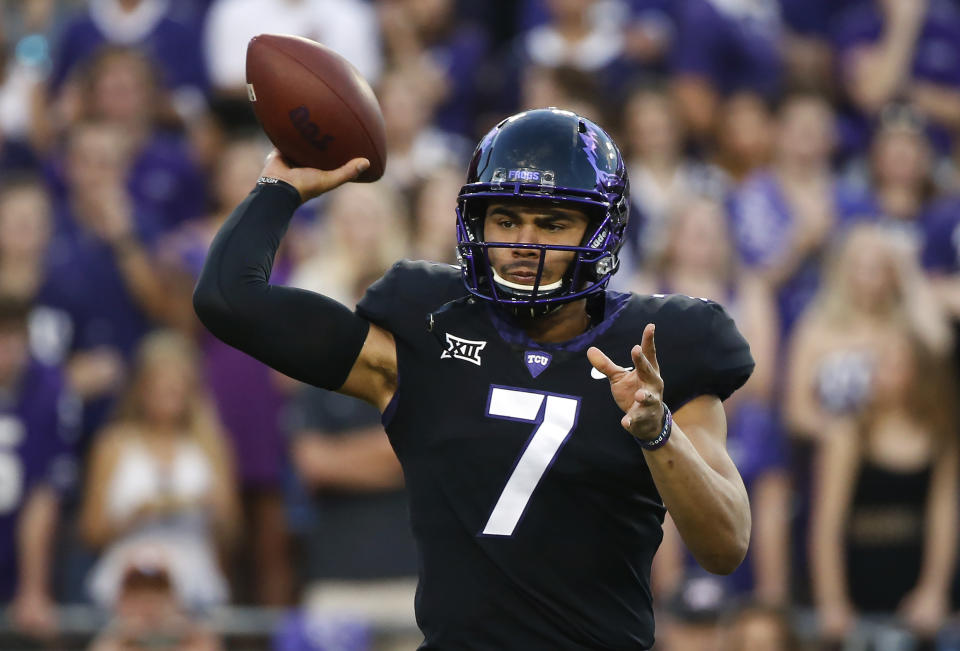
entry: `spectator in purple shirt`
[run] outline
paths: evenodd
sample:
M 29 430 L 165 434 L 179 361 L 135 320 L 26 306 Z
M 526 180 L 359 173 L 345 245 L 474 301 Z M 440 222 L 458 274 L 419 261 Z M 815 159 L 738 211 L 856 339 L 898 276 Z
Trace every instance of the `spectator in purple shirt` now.
M 611 3 L 600 0 L 548 0 L 544 3 L 549 14 L 549 20 L 520 34 L 493 68 L 490 77 L 501 83 L 500 101 L 504 112 L 512 111 L 520 102 L 524 81 L 518 72 L 534 67 L 549 69 L 571 68 L 589 76 L 599 89 L 591 100 L 596 104 L 611 103 L 622 89 L 624 79 L 633 71 L 632 65 L 625 57 L 626 12 L 609 11 Z
M 931 134 L 938 149 L 946 150 L 951 136 L 960 126 L 960 8 L 954 0 L 861 0 L 836 17 L 832 34 L 833 45 L 838 53 L 841 78 L 852 106 L 844 133 L 844 148 L 849 151 L 864 151 L 869 141 L 869 118 L 875 117 L 886 104 L 894 100 L 907 100 L 927 116 L 935 128 Z
M 66 363 L 73 335 L 74 325 L 68 312 L 51 305 L 51 289 L 47 283 L 47 256 L 52 227 L 51 207 L 46 189 L 36 177 L 22 176 L 6 179 L 0 188 L 0 294 L 15 297 L 32 305 L 30 320 L 31 353 L 40 361 L 52 365 Z
M 627 24 L 624 44 L 626 57 L 648 68 L 661 72 L 672 47 L 676 32 L 677 3 L 666 0 L 609 0 L 595 4 L 595 11 L 607 12 L 612 18 L 623 21 Z M 530 29 L 548 22 L 550 17 L 548 0 L 525 0 L 522 4 L 520 22 L 523 29 Z
M 475 25 L 465 22 L 457 15 L 455 0 L 396 0 L 388 3 L 381 3 L 378 8 L 385 45 L 392 66 L 416 70 L 425 81 L 425 90 L 435 95 L 434 123 L 444 130 L 472 137 L 476 128 L 474 123 L 478 107 L 478 69 L 488 56 L 489 44 L 486 34 Z
M 180 132 L 183 126 L 173 108 L 167 91 L 159 84 L 154 64 L 138 50 L 127 47 L 111 46 L 98 51 L 83 69 L 80 78 L 79 119 L 104 121 L 117 126 L 124 131 L 129 142 L 132 158 L 126 181 L 130 193 L 139 210 L 153 212 L 163 230 L 168 230 L 185 220 L 199 216 L 205 207 L 205 188 L 203 179 Z
M 53 89 L 59 89 L 77 65 L 83 63 L 105 44 L 131 46 L 141 49 L 160 67 L 163 85 L 176 92 L 185 104 L 195 104 L 197 97 L 208 90 L 208 82 L 205 65 L 200 46 L 200 25 L 181 22 L 170 15 L 170 0 L 89 0 L 87 10 L 78 14 L 66 27 L 55 48 L 55 57 L 50 82 Z M 184 15 L 181 11 L 178 18 Z
M 74 482 L 76 473 L 75 460 L 72 448 L 79 412 L 59 368 L 41 364 L 30 357 L 27 324 L 30 305 L 17 299 L 0 296 L 0 478 L 0 603 L 9 603 L 13 625 L 28 635 L 48 637 L 56 631 L 57 625 L 50 585 L 53 543 L 58 514 L 58 496 Z
M 779 91 L 781 82 L 780 19 L 776 0 L 687 0 L 680 11 L 677 42 L 674 50 L 673 69 L 675 76 L 675 89 L 683 115 L 693 137 L 703 140 L 711 133 L 720 99 L 738 91 L 750 91 L 770 99 Z
M 159 229 L 150 215 L 137 211 L 124 183 L 129 163 L 127 137 L 117 127 L 103 123 L 81 123 L 72 129 L 67 147 L 66 167 L 67 195 L 55 205 L 55 233 L 48 252 L 44 303 L 68 312 L 74 325 L 71 353 L 75 355 L 81 352 L 109 358 L 127 358 L 155 319 L 163 314 L 168 298 L 151 283 L 154 273 L 147 250 L 156 239 Z M 117 377 L 110 375 L 110 383 L 99 382 L 85 397 L 96 402 L 89 404 L 84 429 L 88 433 L 105 418 Z
M 834 116 L 830 105 L 818 96 L 801 94 L 787 97 L 779 109 L 773 160 L 770 167 L 754 174 L 731 196 L 730 205 L 734 235 L 741 258 L 747 266 L 758 270 L 775 290 L 781 324 L 784 334 L 788 332 L 815 292 L 819 282 L 821 255 L 832 234 L 843 224 L 856 217 L 876 213 L 872 201 L 866 196 L 839 182 L 831 170 L 830 159 L 834 144 Z

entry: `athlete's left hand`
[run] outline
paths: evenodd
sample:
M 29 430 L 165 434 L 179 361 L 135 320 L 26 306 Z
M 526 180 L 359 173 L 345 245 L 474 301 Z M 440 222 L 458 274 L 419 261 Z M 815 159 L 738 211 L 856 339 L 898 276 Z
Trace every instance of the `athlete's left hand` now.
M 647 324 L 643 332 L 641 344 L 633 346 L 631 353 L 634 364 L 633 369 L 626 369 L 616 364 L 596 347 L 590 347 L 587 352 L 588 359 L 593 366 L 608 378 L 614 400 L 625 413 L 621 423 L 630 434 L 641 440 L 651 440 L 658 436 L 662 425 L 664 406 L 662 400 L 664 384 L 660 375 L 654 339 L 655 329 L 654 324 Z

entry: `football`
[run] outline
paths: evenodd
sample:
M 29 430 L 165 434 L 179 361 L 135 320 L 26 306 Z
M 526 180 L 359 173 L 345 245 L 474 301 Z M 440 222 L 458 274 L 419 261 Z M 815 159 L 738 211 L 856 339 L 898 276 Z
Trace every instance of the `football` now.
M 371 166 L 355 180 L 363 182 L 374 182 L 382 176 L 386 162 L 386 142 L 384 121 L 376 96 L 367 82 L 348 61 L 327 47 L 308 39 L 292 35 L 260 34 L 249 41 L 246 58 L 246 76 L 248 96 L 258 120 L 272 143 L 292 164 L 326 170 L 336 169 L 353 158 L 366 157 Z

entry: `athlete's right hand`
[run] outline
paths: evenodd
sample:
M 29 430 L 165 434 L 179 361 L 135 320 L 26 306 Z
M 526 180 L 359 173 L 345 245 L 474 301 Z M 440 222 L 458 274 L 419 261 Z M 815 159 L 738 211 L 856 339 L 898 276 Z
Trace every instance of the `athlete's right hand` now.
M 301 197 L 302 201 L 306 201 L 331 190 L 345 183 L 353 180 L 371 165 L 366 158 L 356 158 L 349 161 L 338 169 L 326 171 L 307 167 L 292 167 L 278 150 L 274 149 L 267 157 L 261 176 L 282 180 L 297 189 Z

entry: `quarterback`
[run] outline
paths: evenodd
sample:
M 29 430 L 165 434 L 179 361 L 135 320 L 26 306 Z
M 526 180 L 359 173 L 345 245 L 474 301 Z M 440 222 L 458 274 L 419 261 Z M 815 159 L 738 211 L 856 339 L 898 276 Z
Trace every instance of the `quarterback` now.
M 621 294 L 604 289 L 616 269 L 629 207 L 629 186 L 621 154 L 609 135 L 592 122 L 566 110 L 544 109 L 515 114 L 492 129 L 477 146 L 455 209 L 460 267 L 402 260 L 368 290 L 354 311 L 318 294 L 269 284 L 273 256 L 298 204 L 355 178 L 369 163 L 359 158 L 332 172 L 289 167 L 275 151 L 268 159 L 260 182 L 224 225 L 213 244 L 193 297 L 198 316 L 215 335 L 293 378 L 368 401 L 381 410 L 386 431 L 404 470 L 420 561 L 416 616 L 425 638 L 422 650 L 645 649 L 654 645 L 654 626 L 649 574 L 668 509 L 688 547 L 705 570 L 731 573 L 744 557 L 750 535 L 750 510 L 743 483 L 725 448 L 726 424 L 721 402 L 744 383 L 754 368 L 748 345 L 720 304 L 684 296 Z

